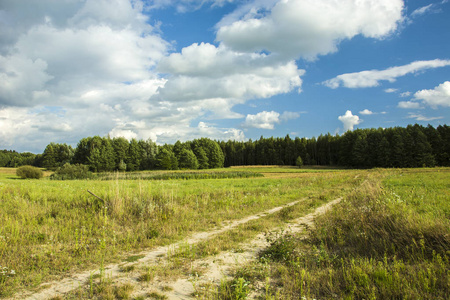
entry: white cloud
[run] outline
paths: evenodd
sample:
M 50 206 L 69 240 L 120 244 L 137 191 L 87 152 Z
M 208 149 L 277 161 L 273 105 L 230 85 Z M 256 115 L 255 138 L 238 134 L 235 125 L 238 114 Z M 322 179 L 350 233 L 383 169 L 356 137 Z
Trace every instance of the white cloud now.
M 431 121 L 436 120 L 443 119 L 443 117 L 426 117 L 420 114 L 413 114 L 411 112 L 407 118 L 415 119 L 417 121 Z
M 112 138 L 119 137 L 123 137 L 129 141 L 138 137 L 137 133 L 131 130 L 126 130 L 115 128 L 109 132 L 109 136 Z
M 345 114 L 341 116 L 338 117 L 338 120 L 342 122 L 344 127 L 344 132 L 348 131 L 348 130 L 352 131 L 356 125 L 360 124 L 362 121 L 357 115 L 353 115 L 351 111 L 349 110 L 347 110 Z
M 398 103 L 398 107 L 400 108 L 407 109 L 419 109 L 421 108 L 420 103 L 412 101 L 401 101 Z
M 404 92 L 400 94 L 400 98 L 401 97 L 405 98 L 403 97 L 409 97 L 411 94 L 411 92 L 407 91 L 408 92 Z
M 255 115 L 248 114 L 242 126 L 245 128 L 251 128 L 270 129 L 274 129 L 275 125 L 282 122 L 286 122 L 292 119 L 300 118 L 300 113 L 296 112 L 292 112 L 286 111 L 281 114 L 277 112 L 273 111 L 267 112 L 266 110 Z
M 327 86 L 334 89 L 343 86 L 349 88 L 360 88 L 375 87 L 380 85 L 380 81 L 384 81 L 395 82 L 397 78 L 408 74 L 412 74 L 429 69 L 441 67 L 450 66 L 450 60 L 446 60 L 434 59 L 436 60 L 422 61 L 416 61 L 406 65 L 393 67 L 383 70 L 374 70 L 343 74 L 324 82 L 323 83 Z
M 258 98 L 268 98 L 278 94 L 287 93 L 295 89 L 300 92 L 302 81 L 300 77 L 305 71 L 298 69 L 295 61 L 280 62 L 269 59 L 264 54 L 242 53 L 237 53 L 223 46 L 218 47 L 205 43 L 191 45 L 182 49 L 181 53 L 175 53 L 161 60 L 157 71 L 172 74 L 163 87 L 159 88 L 158 93 L 152 100 L 173 102 L 180 104 L 199 105 L 213 112 L 218 118 L 236 118 L 242 116 L 231 111 L 234 105 L 244 103 L 248 100 Z
M 373 112 L 367 109 L 363 109 L 365 110 L 359 112 L 360 114 L 365 115 L 370 115 L 375 114 Z
M 292 112 L 286 111 L 280 116 L 280 120 L 286 122 L 289 120 L 294 119 L 296 119 L 300 117 L 300 113 L 296 112 Z
M 429 4 L 429 5 L 418 8 L 411 13 L 411 17 L 416 17 L 424 14 L 432 9 L 433 5 L 434 4 Z
M 383 90 L 387 93 L 394 93 L 398 91 L 398 89 L 393 88 L 390 88 Z
M 248 114 L 243 125 L 243 127 L 251 128 L 270 129 L 274 129 L 275 124 L 280 122 L 280 114 L 274 111 L 268 112 L 266 110 L 255 115 Z
M 264 50 L 290 58 L 302 57 L 313 60 L 318 55 L 323 55 L 337 51 L 337 44 L 344 39 L 350 39 L 357 35 L 373 38 L 383 38 L 396 30 L 398 24 L 403 18 L 402 14 L 404 3 L 400 0 L 383 0 L 366 2 L 354 0 L 333 1 L 317 0 L 288 0 L 277 2 L 270 12 L 261 14 L 255 13 L 252 18 L 241 12 L 242 18 L 230 24 L 223 22 L 217 33 L 217 40 L 222 42 L 227 46 L 238 52 L 258 52 Z M 264 7 L 270 8 L 270 3 Z
M 185 13 L 190 11 L 194 11 L 200 9 L 203 5 L 209 4 L 213 7 L 221 7 L 228 3 L 235 2 L 237 0 L 152 0 L 149 5 L 149 9 L 158 9 L 165 8 L 169 6 L 174 6 L 178 13 Z
M 435 109 L 439 106 L 446 107 L 450 107 L 450 81 L 446 81 L 433 89 L 429 90 L 420 90 L 414 94 L 414 99 L 423 101 L 423 103 L 428 105 Z

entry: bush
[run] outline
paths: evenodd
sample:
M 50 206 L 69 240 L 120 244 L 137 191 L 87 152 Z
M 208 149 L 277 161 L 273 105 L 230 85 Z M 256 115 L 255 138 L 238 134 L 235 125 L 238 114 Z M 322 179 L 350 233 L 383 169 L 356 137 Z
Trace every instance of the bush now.
M 27 165 L 28 166 L 23 166 L 18 168 L 15 174 L 23 179 L 38 179 L 43 177 L 43 173 L 42 170 L 36 167 L 31 166 Z
M 80 164 L 70 165 L 72 164 L 66 163 L 64 166 L 57 169 L 54 174 L 52 174 L 50 178 L 54 180 L 64 180 L 85 179 L 89 179 L 93 177 L 93 174 L 89 171 L 88 166 Z

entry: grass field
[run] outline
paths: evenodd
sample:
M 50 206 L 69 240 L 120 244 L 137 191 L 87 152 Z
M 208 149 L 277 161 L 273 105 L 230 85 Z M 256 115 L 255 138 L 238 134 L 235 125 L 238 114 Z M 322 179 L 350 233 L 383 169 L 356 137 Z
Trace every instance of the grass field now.
M 195 251 L 188 247 L 176 255 L 193 260 L 237 247 L 242 241 L 303 214 L 322 204 L 339 197 L 344 197 L 344 201 L 331 212 L 317 219 L 316 227 L 310 231 L 307 240 L 299 236 L 271 236 L 272 246 L 262 253 L 260 261 L 236 271 L 235 280 L 198 297 L 226 299 L 243 299 L 252 289 L 264 299 L 336 298 L 426 298 L 431 295 L 444 300 L 449 291 L 449 262 L 450 169 L 367 170 L 312 169 L 261 167 L 221 169 L 214 172 L 247 172 L 262 173 L 266 177 L 198 179 L 146 180 L 142 178 L 129 179 L 56 181 L 45 178 L 38 180 L 19 180 L 12 169 L 0 169 L 0 265 L 3 271 L 0 275 L 0 297 L 9 297 L 21 290 L 37 290 L 42 283 L 57 280 L 79 271 L 99 268 L 108 263 L 122 261 L 141 250 L 169 244 L 184 239 L 194 232 L 209 231 L 230 221 L 240 219 L 300 199 L 307 199 L 290 209 L 288 214 L 282 213 L 262 218 L 253 224 L 219 236 L 212 242 L 197 245 Z M 264 292 L 259 291 L 257 287 L 261 279 L 265 284 Z M 262 263 L 266 266 L 264 274 L 258 273 Z M 246 290 L 236 291 L 239 282 Z

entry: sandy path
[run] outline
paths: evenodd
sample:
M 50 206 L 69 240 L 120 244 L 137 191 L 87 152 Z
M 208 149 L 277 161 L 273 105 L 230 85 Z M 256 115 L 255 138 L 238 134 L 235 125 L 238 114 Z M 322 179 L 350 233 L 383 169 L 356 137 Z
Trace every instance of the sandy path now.
M 271 209 L 239 220 L 233 221 L 219 229 L 206 232 L 202 232 L 194 234 L 190 237 L 182 241 L 166 246 L 159 247 L 136 254 L 144 257 L 135 262 L 126 264 L 122 263 L 118 264 L 111 264 L 104 267 L 104 274 L 113 280 L 124 275 L 121 271 L 121 267 L 129 265 L 144 265 L 154 263 L 164 257 L 170 249 L 175 249 L 182 245 L 198 243 L 211 237 L 217 234 L 223 233 L 249 221 L 258 219 L 266 215 L 275 213 L 285 207 L 289 207 L 298 203 L 303 200 L 299 200 Z M 72 275 L 62 280 L 45 283 L 40 286 L 44 289 L 36 293 L 26 291 L 18 293 L 11 299 L 22 299 L 35 300 L 50 299 L 54 297 L 61 296 L 84 285 L 92 275 L 99 274 L 99 269 L 85 271 Z M 186 294 L 182 285 L 180 284 L 179 288 L 183 290 L 178 295 L 178 285 L 173 291 L 174 295 L 171 299 L 183 299 L 182 294 Z M 129 281 L 125 279 L 124 281 Z M 192 289 L 192 284 L 190 283 Z
M 241 245 L 242 252 L 237 253 L 227 252 L 223 252 L 215 256 L 196 261 L 194 266 L 207 266 L 207 270 L 193 282 L 193 279 L 182 278 L 169 285 L 174 289 L 164 293 L 169 299 L 193 299 L 192 294 L 195 292 L 194 285 L 198 286 L 202 284 L 212 283 L 218 285 L 225 278 L 230 276 L 231 271 L 237 267 L 257 258 L 258 253 L 269 245 L 263 232 L 247 243 Z M 312 226 L 314 218 L 319 215 L 324 213 L 341 200 L 341 197 L 328 203 L 316 209 L 314 212 L 290 222 L 291 224 L 285 232 L 297 233 L 302 231 L 307 226 Z M 275 232 L 281 228 L 277 228 L 271 231 Z

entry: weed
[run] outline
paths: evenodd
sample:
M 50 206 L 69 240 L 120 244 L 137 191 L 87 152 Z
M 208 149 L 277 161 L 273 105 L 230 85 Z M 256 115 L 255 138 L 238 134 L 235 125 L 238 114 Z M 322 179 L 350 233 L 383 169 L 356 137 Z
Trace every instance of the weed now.
M 148 297 L 152 298 L 150 299 L 163 300 L 167 299 L 169 298 L 165 295 L 160 294 L 156 292 L 153 292 L 148 294 Z
M 131 272 L 135 270 L 135 266 L 133 265 L 125 265 L 127 266 L 122 266 L 121 268 L 121 272 Z
M 130 262 L 135 262 L 144 257 L 146 256 L 143 255 L 133 255 L 128 257 L 123 261 Z

